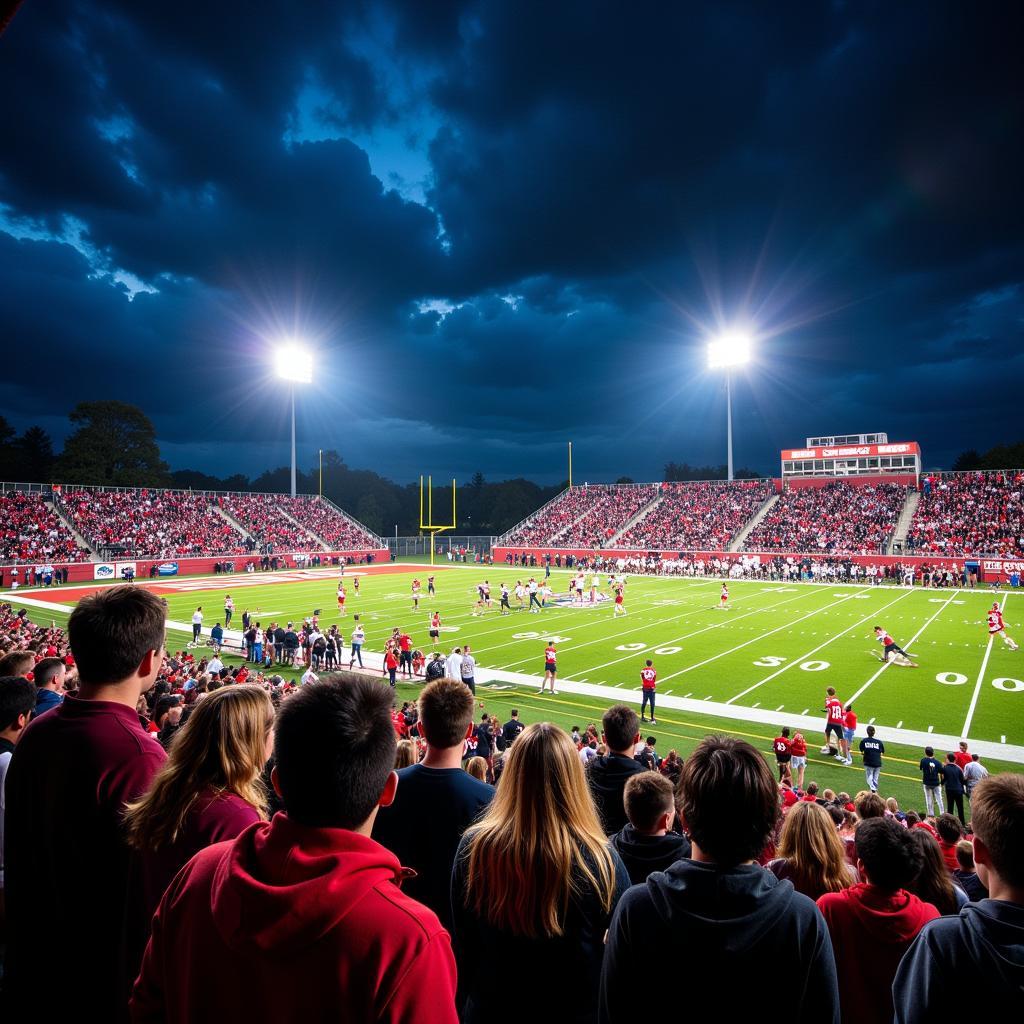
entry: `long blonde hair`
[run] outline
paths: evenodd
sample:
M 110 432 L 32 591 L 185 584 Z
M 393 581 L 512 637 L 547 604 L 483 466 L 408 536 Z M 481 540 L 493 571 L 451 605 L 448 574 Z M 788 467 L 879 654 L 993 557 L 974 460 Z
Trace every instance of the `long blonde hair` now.
M 782 830 L 777 856 L 788 860 L 789 876 L 797 890 L 809 895 L 840 891 L 851 886 L 853 879 L 844 849 L 831 816 L 823 807 L 808 801 L 800 801 L 792 807 L 786 817 Z
M 551 723 L 532 723 L 522 732 L 505 756 L 505 767 L 494 798 L 482 819 L 467 830 L 467 874 L 464 901 L 492 924 L 518 935 L 534 938 L 561 936 L 571 897 L 594 891 L 607 913 L 611 910 L 615 887 L 614 861 L 587 785 L 577 752 L 568 734 Z
M 182 833 L 186 820 L 198 797 L 207 792 L 233 793 L 254 807 L 262 819 L 267 817 L 267 792 L 261 776 L 265 766 L 267 737 L 273 722 L 273 707 L 268 693 L 255 685 L 232 685 L 216 691 L 195 705 L 187 721 L 174 737 L 167 759 L 156 775 L 148 791 L 138 800 L 127 805 L 125 818 L 129 845 L 137 849 L 153 851 L 174 843 Z

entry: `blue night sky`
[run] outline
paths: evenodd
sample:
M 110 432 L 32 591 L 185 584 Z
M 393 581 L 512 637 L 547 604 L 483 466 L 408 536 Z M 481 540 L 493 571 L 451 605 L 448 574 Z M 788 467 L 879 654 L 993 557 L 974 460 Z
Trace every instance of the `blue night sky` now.
M 0 412 L 19 429 L 37 422 L 62 440 L 68 411 L 81 398 L 119 398 L 140 404 L 152 418 L 171 467 L 254 474 L 287 461 L 287 391 L 269 375 L 274 340 L 299 335 L 316 351 L 315 382 L 299 396 L 300 463 L 311 466 L 318 447 L 337 448 L 348 463 L 405 481 L 418 474 L 562 479 L 565 440 L 574 440 L 578 479 L 658 478 L 665 461 L 724 462 L 725 412 L 723 382 L 704 368 L 706 336 L 721 326 L 746 325 L 757 335 L 757 359 L 735 382 L 736 465 L 777 472 L 778 452 L 811 434 L 885 430 L 893 440 L 920 440 L 926 467 L 947 466 L 962 449 L 1022 439 L 1019 382 L 1024 376 L 1024 76 L 1018 47 L 1024 20 L 1019 4 L 881 3 L 414 2 L 28 2 L 0 38 L 0 313 L 7 357 L 0 383 Z

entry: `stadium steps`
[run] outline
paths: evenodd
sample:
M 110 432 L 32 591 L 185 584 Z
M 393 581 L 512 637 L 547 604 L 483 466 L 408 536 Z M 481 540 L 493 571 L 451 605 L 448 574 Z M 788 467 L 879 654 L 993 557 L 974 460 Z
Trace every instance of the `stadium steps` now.
M 360 521 L 324 496 L 320 495 L 318 499 L 336 514 L 366 533 L 374 542 L 378 548 L 385 548 L 388 546 L 386 542 L 383 538 L 376 534 Z
M 643 519 L 659 505 L 663 499 L 663 495 L 659 492 L 648 504 L 643 507 L 630 519 L 607 541 L 602 546 L 606 548 L 614 548 L 617 544 L 622 536 Z
M 736 535 L 730 543 L 727 550 L 733 552 L 741 550 L 749 534 L 762 520 L 771 508 L 779 501 L 780 494 L 772 494 L 761 506 Z
M 900 515 L 894 532 L 886 549 L 886 554 L 893 554 L 899 544 L 901 552 L 904 547 L 909 529 L 920 502 L 921 494 L 916 488 L 910 488 Z
M 323 551 L 329 551 L 330 547 L 323 538 L 314 533 L 311 529 L 300 522 L 284 509 L 279 507 L 278 511 L 295 526 L 318 544 Z
M 515 533 L 529 524 L 557 502 L 561 500 L 568 492 L 568 487 L 557 494 L 547 502 L 504 533 L 495 541 L 495 546 L 509 545 L 514 546 L 516 545 L 508 539 Z
M 211 501 L 210 507 L 228 523 L 233 528 L 242 535 L 243 539 L 251 537 L 251 533 L 238 521 L 228 513 L 215 501 Z
M 80 546 L 89 551 L 92 557 L 91 560 L 99 560 L 99 554 L 97 549 L 76 527 L 72 519 L 65 511 L 62 503 L 54 494 L 51 504 L 53 510 L 56 516 L 60 519 L 73 535 Z

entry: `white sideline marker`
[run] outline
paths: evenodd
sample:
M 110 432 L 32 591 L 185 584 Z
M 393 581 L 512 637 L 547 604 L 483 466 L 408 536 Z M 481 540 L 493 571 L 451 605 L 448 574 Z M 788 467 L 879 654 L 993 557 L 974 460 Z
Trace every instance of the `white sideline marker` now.
M 929 724 L 928 729 L 927 728 L 928 733 L 932 733 L 934 728 L 934 726 Z
M 873 723 L 877 720 L 875 719 L 877 718 L 873 717 L 869 720 L 868 724 L 875 724 Z
M 775 709 L 777 712 L 782 710 L 784 708 L 784 704 L 781 704 Z
M 1004 744 L 1006 743 L 1006 737 L 1007 736 L 1003 735 L 1000 738 L 1000 742 Z
M 897 724 L 896 728 L 898 729 L 902 727 L 903 723 L 903 722 L 901 719 Z
M 802 715 L 807 715 L 809 712 L 809 708 L 805 708 L 802 713 Z

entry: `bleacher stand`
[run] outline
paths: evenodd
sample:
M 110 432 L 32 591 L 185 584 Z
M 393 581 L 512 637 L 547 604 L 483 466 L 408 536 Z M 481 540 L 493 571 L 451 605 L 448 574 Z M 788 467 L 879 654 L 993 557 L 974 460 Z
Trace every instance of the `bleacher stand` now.
M 270 546 L 278 552 L 297 549 L 316 549 L 321 547 L 312 533 L 296 524 L 285 513 L 281 504 L 283 499 L 281 495 L 236 493 L 228 495 L 219 495 L 216 500 L 226 513 L 243 526 L 260 546 Z
M 282 496 L 277 499 L 280 506 L 306 529 L 327 543 L 331 548 L 339 550 L 376 547 L 379 542 L 361 525 L 341 513 L 332 506 L 316 497 L 303 496 L 291 497 Z
M 5 492 L 0 495 L 0 563 L 21 561 L 74 562 L 87 561 L 90 556 L 88 551 L 81 549 L 76 538 L 40 493 Z

